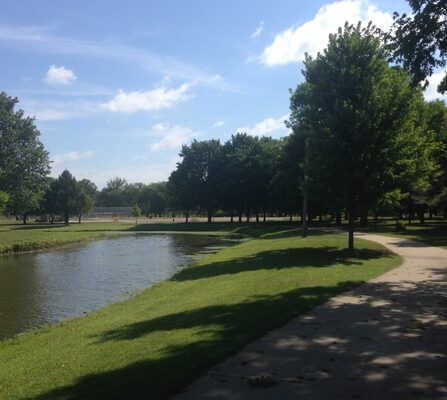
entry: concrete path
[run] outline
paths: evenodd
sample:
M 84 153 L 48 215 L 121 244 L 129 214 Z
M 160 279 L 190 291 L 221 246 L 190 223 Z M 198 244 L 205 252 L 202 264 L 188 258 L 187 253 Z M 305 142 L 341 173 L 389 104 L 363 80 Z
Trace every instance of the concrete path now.
M 404 263 L 399 267 L 344 294 L 338 296 L 257 341 L 250 344 L 239 353 L 214 368 L 173 399 L 179 400 L 196 399 L 257 399 L 328 399 L 332 400 L 343 399 L 447 399 L 447 250 L 427 246 L 411 240 L 367 234 L 361 237 L 378 242 L 404 257 Z

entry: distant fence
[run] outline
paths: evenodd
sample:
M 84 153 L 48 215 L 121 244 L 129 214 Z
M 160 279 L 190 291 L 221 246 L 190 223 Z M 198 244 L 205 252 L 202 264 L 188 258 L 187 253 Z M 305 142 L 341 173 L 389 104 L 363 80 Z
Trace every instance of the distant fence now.
M 84 216 L 84 218 L 91 219 L 100 219 L 121 218 L 128 218 L 132 216 L 132 211 L 133 211 L 132 207 L 94 207 L 89 213 Z

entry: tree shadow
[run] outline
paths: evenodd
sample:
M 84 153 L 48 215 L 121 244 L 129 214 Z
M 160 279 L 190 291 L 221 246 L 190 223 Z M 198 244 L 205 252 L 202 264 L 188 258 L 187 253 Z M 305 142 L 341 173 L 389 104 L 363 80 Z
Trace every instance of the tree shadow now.
M 368 260 L 382 258 L 391 257 L 390 253 L 384 250 L 376 249 L 357 249 L 350 253 L 347 249 L 341 249 L 334 247 L 326 246 L 315 248 L 311 247 L 293 248 L 271 251 L 259 252 L 250 256 L 241 257 L 219 262 L 207 263 L 206 266 L 196 265 L 183 269 L 172 277 L 171 280 L 176 281 L 180 281 L 195 280 L 250 271 L 263 270 L 275 270 L 291 268 L 322 267 L 328 267 L 334 265 L 361 265 L 361 260 Z
M 183 345 L 167 347 L 160 358 L 151 357 L 150 348 L 146 360 L 130 364 L 122 368 L 81 377 L 72 385 L 58 388 L 34 398 L 39 400 L 80 399 L 86 400 L 95 399 L 155 399 L 165 398 L 177 391 L 205 370 L 267 332 L 282 325 L 295 316 L 307 311 L 338 293 L 348 290 L 360 282 L 347 281 L 334 286 L 320 286 L 298 289 L 274 296 L 256 297 L 242 303 L 210 306 L 162 316 L 128 325 L 121 328 L 103 332 L 96 337 L 91 346 L 97 346 L 112 341 L 126 341 L 137 340 L 154 332 L 164 332 L 168 335 L 178 330 L 199 327 L 201 332 L 208 332 L 209 339 Z M 268 315 L 275 315 L 275 319 L 269 319 Z
M 298 289 L 275 296 L 254 298 L 244 303 L 212 306 L 159 317 L 102 333 L 93 346 L 112 341 L 127 341 L 136 340 L 157 331 L 169 334 L 178 330 L 197 327 L 212 334 L 207 339 L 188 344 L 168 347 L 160 359 L 152 359 L 149 347 L 146 359 L 117 369 L 83 376 L 72 385 L 57 388 L 34 399 L 44 400 L 101 399 L 163 399 L 184 389 L 186 384 L 227 356 L 238 351 L 250 342 L 242 351 L 211 370 L 205 381 L 207 385 L 188 388 L 190 399 L 200 398 L 223 399 L 214 393 L 224 393 L 228 398 L 273 398 L 267 388 L 251 384 L 257 377 L 270 376 L 280 389 L 277 393 L 286 393 L 292 398 L 371 398 L 440 399 L 445 397 L 447 318 L 445 311 L 447 304 L 447 272 L 434 268 L 428 271 L 431 275 L 430 281 L 370 282 L 346 293 L 343 301 L 337 298 L 288 323 L 279 331 L 273 331 L 258 341 L 251 342 L 267 332 L 283 324 L 295 316 L 358 284 L 349 280 L 336 286 Z M 270 315 L 280 316 L 273 324 Z

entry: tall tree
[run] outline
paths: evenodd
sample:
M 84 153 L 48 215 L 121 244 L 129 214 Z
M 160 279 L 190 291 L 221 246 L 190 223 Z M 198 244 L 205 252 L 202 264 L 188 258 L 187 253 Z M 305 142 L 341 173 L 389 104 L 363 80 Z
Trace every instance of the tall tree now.
M 24 223 L 26 223 L 28 214 L 38 208 L 45 189 L 46 177 L 50 171 L 48 154 L 40 140 L 40 133 L 36 127 L 33 118 L 25 117 L 23 110 L 14 110 L 19 99 L 13 98 L 2 92 L 0 96 L 0 190 L 5 191 L 10 197 L 9 206 L 12 213 L 16 215 L 21 215 Z
M 412 9 L 412 16 L 395 14 L 395 18 L 392 35 L 394 43 L 394 58 L 403 64 L 411 73 L 413 85 L 425 81 L 425 87 L 428 83 L 425 79 L 432 74 L 436 68 L 445 66 L 447 62 L 447 2 L 444 0 L 407 0 Z M 440 93 L 445 93 L 447 90 L 447 72 L 437 88 Z
M 68 170 L 64 170 L 61 174 L 55 181 L 53 187 L 57 213 L 63 217 L 65 225 L 68 225 L 70 216 L 74 215 L 78 215 L 80 208 L 80 199 L 82 191 L 75 178 Z
M 220 194 L 222 189 L 220 185 L 222 173 L 222 146 L 218 140 L 199 141 L 195 140 L 188 146 L 184 145 L 180 153 L 182 160 L 177 166 L 178 172 L 170 179 L 171 184 L 175 182 L 179 183 L 177 179 L 184 179 L 188 184 L 189 190 L 195 191 L 197 195 L 198 204 L 200 208 L 206 211 L 208 222 L 211 223 L 213 213 L 219 205 L 220 201 Z
M 354 248 L 354 220 L 360 212 L 376 207 L 380 200 L 392 193 L 396 196 L 403 196 L 408 181 L 417 186 L 428 186 L 428 173 L 435 167 L 430 158 L 430 144 L 415 124 L 415 110 L 422 97 L 420 90 L 410 88 L 406 74 L 402 71 L 390 68 L 387 63 L 388 55 L 378 31 L 370 25 L 366 27 L 345 24 L 344 29 L 339 29 L 338 34 L 330 35 L 327 49 L 314 58 L 307 56 L 305 62 L 305 83 L 298 86 L 291 99 L 291 123 L 298 129 L 305 130 L 309 143 L 309 166 L 310 184 L 323 185 L 335 204 L 349 211 L 349 250 Z
M 78 192 L 76 201 L 77 207 L 76 213 L 78 217 L 78 222 L 81 223 L 82 216 L 90 211 L 94 207 L 95 201 L 95 197 L 97 193 L 97 188 L 94 183 L 87 179 L 83 179 L 77 182 L 78 188 Z

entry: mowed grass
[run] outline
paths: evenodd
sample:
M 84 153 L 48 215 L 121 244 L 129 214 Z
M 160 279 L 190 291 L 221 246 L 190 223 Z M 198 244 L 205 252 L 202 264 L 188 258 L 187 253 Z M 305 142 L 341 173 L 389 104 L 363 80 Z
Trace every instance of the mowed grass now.
M 447 220 L 443 220 L 439 218 L 428 220 L 423 223 L 416 221 L 411 224 L 402 220 L 399 221 L 404 230 L 402 231 L 396 231 L 395 226 L 396 221 L 391 219 L 382 221 L 378 224 L 371 223 L 367 228 L 361 227 L 357 228 L 360 230 L 390 236 L 400 237 L 420 241 L 432 246 L 447 248 Z
M 56 225 L 52 226 L 48 225 L 29 225 L 25 226 L 16 224 L 0 224 L 0 255 L 32 251 L 42 250 L 50 248 L 62 246 L 66 244 L 83 242 L 88 240 L 100 238 L 103 234 L 98 231 L 75 231 L 63 230 L 61 225 Z
M 401 260 L 376 243 L 356 239 L 357 250 L 352 254 L 345 252 L 346 239 L 344 235 L 315 233 L 304 239 L 298 236 L 296 230 L 277 232 L 272 228 L 269 233 L 222 250 L 201 260 L 195 265 L 180 272 L 170 280 L 159 284 L 124 302 L 115 304 L 86 316 L 0 342 L 0 399 L 158 399 L 168 397 L 215 364 L 253 340 L 335 295 L 383 273 L 400 264 Z
M 214 223 L 210 224 L 204 223 L 174 223 L 170 222 L 164 223 L 114 223 L 110 222 L 94 223 L 89 222 L 80 224 L 73 223 L 68 226 L 61 224 L 45 224 L 31 223 L 26 225 L 4 221 L 0 221 L 0 255 L 42 250 L 104 237 L 106 232 L 153 232 L 192 233 L 212 235 L 234 235 L 242 237 L 256 237 L 267 232 L 276 231 L 282 227 L 286 229 L 296 229 L 296 224 L 287 224 L 269 223 L 265 224 L 243 223 L 239 224 L 221 223 Z

